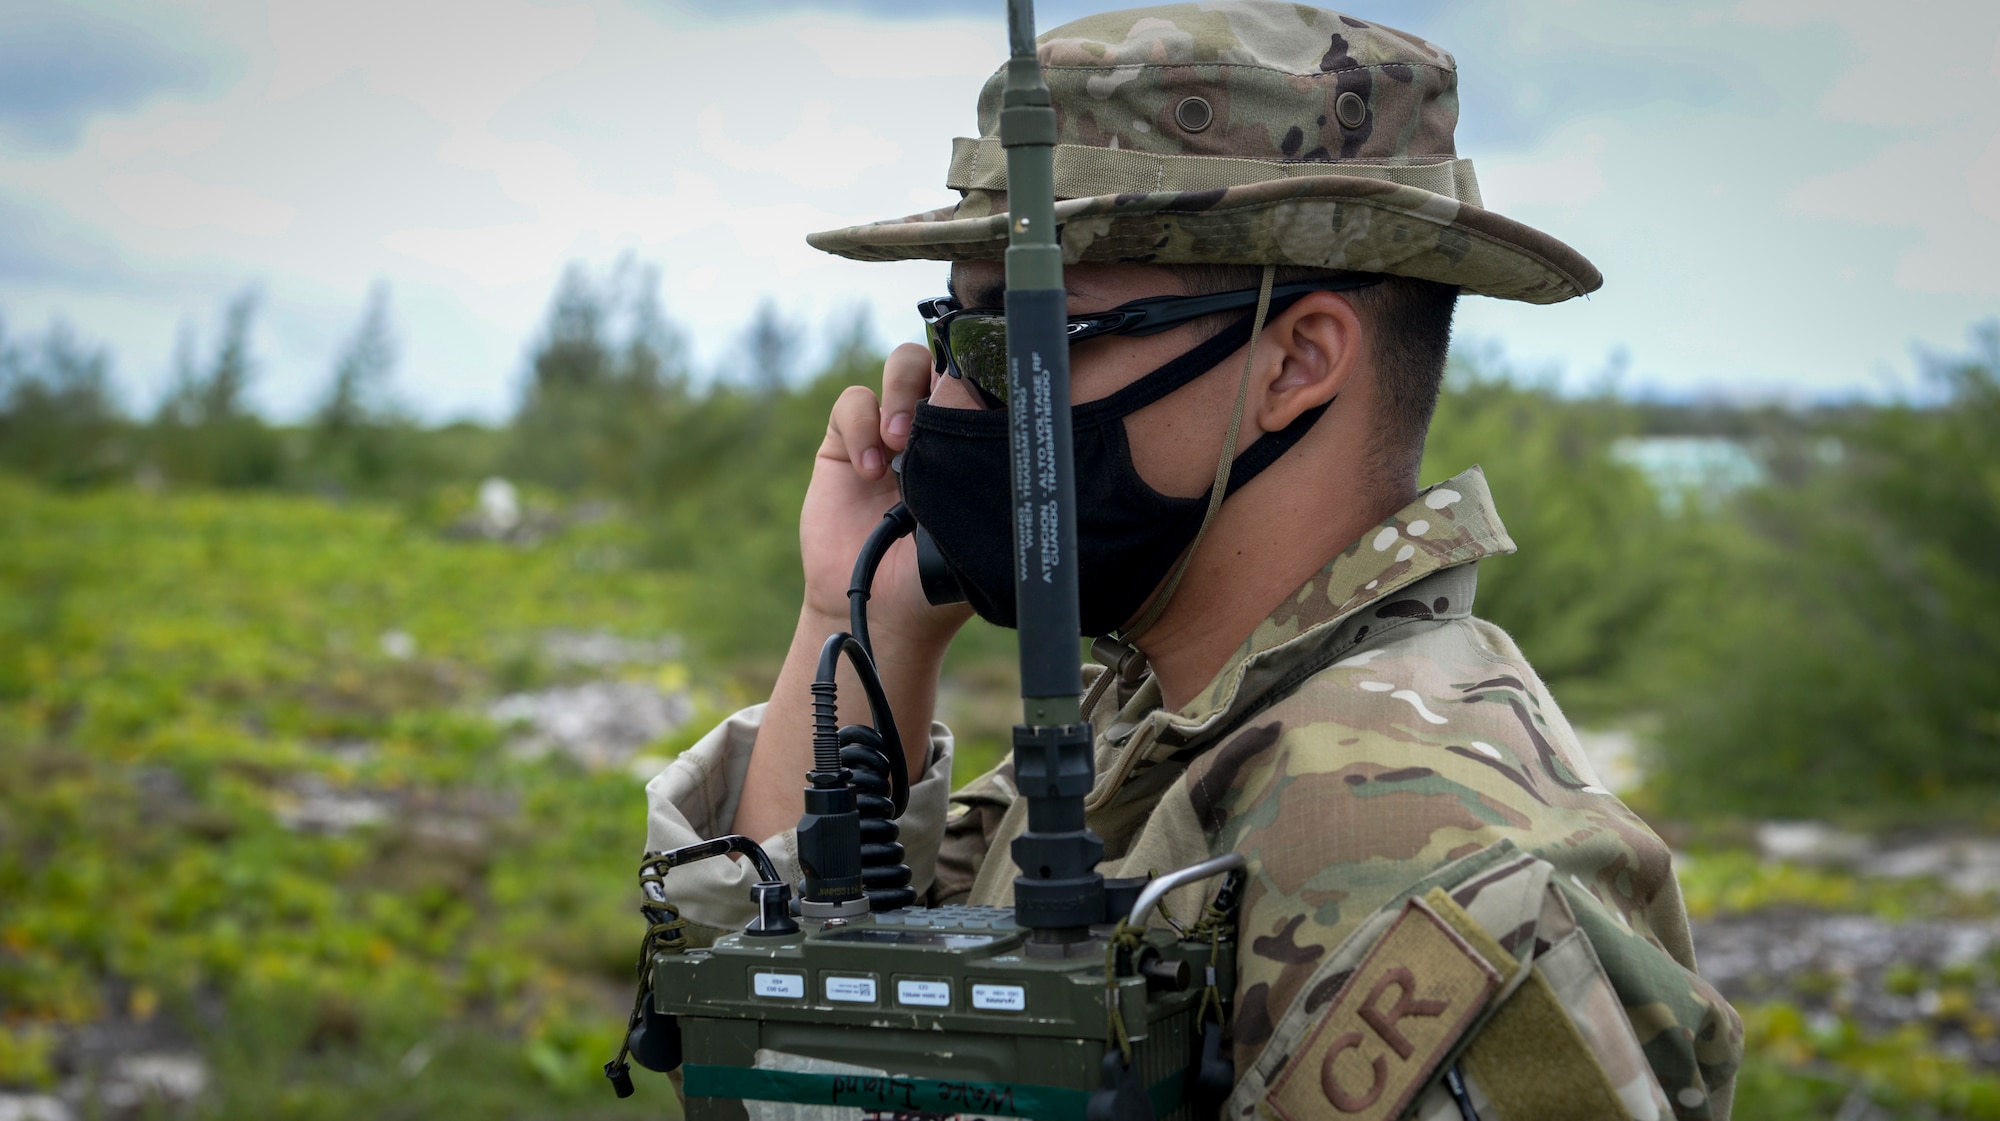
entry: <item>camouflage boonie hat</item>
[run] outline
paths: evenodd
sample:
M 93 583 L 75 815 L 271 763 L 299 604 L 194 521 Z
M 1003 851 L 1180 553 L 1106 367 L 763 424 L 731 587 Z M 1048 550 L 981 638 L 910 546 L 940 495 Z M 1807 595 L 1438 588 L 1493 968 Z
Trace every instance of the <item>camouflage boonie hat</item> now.
M 1043 34 L 1038 51 L 1059 119 L 1054 165 L 1065 260 L 1071 263 L 1278 264 L 1398 274 L 1457 285 L 1473 293 L 1535 303 L 1554 303 L 1598 289 L 1602 276 L 1581 254 L 1554 238 L 1482 208 L 1470 161 L 1456 156 L 1457 78 L 1452 55 L 1417 37 L 1340 14 L 1274 0 L 1237 0 L 1225 3 L 1184 3 L 1094 15 Z M 956 140 L 947 184 L 964 196 L 954 207 L 808 236 L 814 247 L 858 260 L 998 259 L 1007 243 L 1005 159 L 997 135 L 1005 69 L 987 80 L 979 99 L 980 138 Z

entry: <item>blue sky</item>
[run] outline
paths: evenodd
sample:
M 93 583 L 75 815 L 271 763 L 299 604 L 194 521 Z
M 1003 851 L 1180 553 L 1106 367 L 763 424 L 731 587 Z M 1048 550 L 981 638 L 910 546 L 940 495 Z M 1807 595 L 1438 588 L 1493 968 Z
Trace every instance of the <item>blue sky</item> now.
M 17 337 L 61 317 L 112 348 L 131 405 L 149 409 L 165 383 L 177 333 L 190 326 L 205 346 L 228 296 L 250 283 L 261 287 L 259 400 L 281 416 L 308 408 L 374 282 L 386 282 L 403 352 L 397 391 L 428 417 L 502 415 L 562 267 L 574 260 L 605 270 L 625 252 L 661 266 L 663 302 L 705 367 L 726 363 L 751 309 L 765 297 L 814 330 L 863 310 L 885 343 L 914 335 L 913 302 L 942 288 L 937 264 L 855 265 L 810 251 L 805 232 L 942 205 L 950 137 L 973 132 L 973 96 L 1005 48 L 1000 1 L 713 4 L 652 0 L 343 2 L 7 0 L 0 7 L 0 324 Z M 1463 79 L 1459 151 L 1474 158 L 1488 204 L 1583 249 L 1608 277 L 1596 297 L 1547 308 L 1468 298 L 1459 319 L 1463 342 L 1582 387 L 1612 376 L 1632 391 L 1792 398 L 1893 392 L 1913 385 L 1911 347 L 1958 350 L 1970 324 L 2000 313 L 2000 8 L 1989 0 L 1910 0 L 1893 10 L 1849 0 L 1390 0 L 1351 11 L 1424 35 L 1456 53 Z M 1036 13 L 1044 29 L 1099 5 L 1043 0 Z

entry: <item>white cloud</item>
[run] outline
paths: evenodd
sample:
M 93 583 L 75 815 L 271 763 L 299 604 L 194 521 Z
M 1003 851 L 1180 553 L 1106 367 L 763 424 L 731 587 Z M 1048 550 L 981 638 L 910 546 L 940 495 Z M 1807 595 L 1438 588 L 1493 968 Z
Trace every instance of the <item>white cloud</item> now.
M 1987 143 L 1984 152 L 1966 169 L 1965 180 L 1968 194 L 1975 209 L 1984 216 L 1996 222 L 2000 222 L 2000 133 L 1996 133 Z
M 798 127 L 768 145 L 754 145 L 739 139 L 739 134 L 752 129 L 735 129 L 726 124 L 722 108 L 714 103 L 703 108 L 697 119 L 702 151 L 727 166 L 742 170 L 776 175 L 802 188 L 851 187 L 867 169 L 894 164 L 901 156 L 901 148 L 879 134 L 850 122 L 836 125 L 834 104 L 815 98 L 800 105 Z
M 175 171 L 161 171 L 131 174 L 115 174 L 105 178 L 101 187 L 106 198 L 139 223 L 161 229 L 180 230 L 210 227 L 253 236 L 269 237 L 284 233 L 298 212 L 294 207 L 262 197 L 240 184 L 204 184 Z
M 813 23 L 798 30 L 796 40 L 814 52 L 831 75 L 845 79 L 880 79 L 961 78 L 981 82 L 1005 61 L 1006 42 L 1004 26 L 997 20 L 909 27 L 879 22 Z
M 1930 57 L 1940 50 L 1953 51 L 1970 39 L 1975 47 L 1983 48 L 2000 25 L 2000 9 L 1978 0 L 1898 0 L 1894 22 L 1884 22 L 1885 9 L 1878 0 L 1741 0 L 1730 17 L 1745 24 L 1786 28 L 1822 23 L 1838 26 L 1859 44 L 1870 49 L 1865 57 L 1879 61 L 1885 46 Z
M 1848 69 L 1824 94 L 1817 107 L 1824 119 L 1870 125 L 1902 133 L 1921 127 L 1994 117 L 1995 74 L 1987 63 L 1977 37 L 1927 50 L 1920 83 L 1886 83 L 1883 63 L 1871 58 Z M 1996 37 L 1996 49 L 2000 49 L 2000 37 Z
M 1991 298 L 2000 297 L 2000 272 L 1996 272 L 1994 262 L 2000 259 L 2000 227 L 1989 224 L 1986 228 L 1962 229 L 1943 228 L 1927 231 L 1923 241 L 1898 256 L 1892 278 L 1898 288 L 1915 293 L 1962 294 Z
M 539 80 L 579 64 L 598 40 L 597 14 L 589 4 L 536 5 L 519 0 L 345 0 L 341 3 L 274 3 L 261 7 L 273 56 L 262 98 L 279 103 L 356 74 L 375 92 L 407 99 L 422 113 L 457 128 L 477 128 Z
M 539 223 L 516 223 L 463 229 L 415 228 L 392 232 L 381 239 L 385 247 L 456 274 L 462 280 L 486 291 L 501 290 L 545 277 L 549 260 L 558 259 L 575 241 L 568 231 Z
M 1918 231 L 1921 239 L 1898 254 L 1892 276 L 1897 288 L 1918 293 L 1957 293 L 2000 298 L 2000 177 L 2000 134 L 1961 132 L 1933 137 L 1927 143 L 1896 145 L 1865 163 L 1802 185 L 1792 198 L 1801 208 L 1863 225 L 1879 225 Z M 1954 164 L 1963 164 L 1963 170 L 1952 174 Z M 1967 163 L 1969 152 L 1978 156 Z
M 1498 210 L 1525 205 L 1562 205 L 1586 202 L 1602 196 L 1607 188 L 1601 160 L 1606 147 L 1605 134 L 1597 128 L 1605 122 L 1591 122 L 1579 136 L 1574 128 L 1557 137 L 1552 145 L 1527 159 L 1492 159 L 1476 161 L 1482 196 L 1489 208 Z
M 509 198 L 539 208 L 563 205 L 589 193 L 576 155 L 552 140 L 503 140 L 484 130 L 470 130 L 452 136 L 435 150 L 439 162 L 490 174 L 496 186 Z
M 96 150 L 108 161 L 123 163 L 150 156 L 187 157 L 211 149 L 223 138 L 226 126 L 220 119 L 193 116 L 175 119 L 152 119 L 142 124 L 122 122 L 101 126 L 94 135 Z
M 1856 59 L 1830 86 L 1816 107 L 1821 119 L 1865 128 L 1851 130 L 1862 158 L 1798 182 L 1785 200 L 1798 213 L 1860 226 L 1910 231 L 1891 273 L 1895 286 L 1909 292 L 2000 296 L 2000 272 L 1992 264 L 2000 255 L 2000 5 L 1981 5 L 1978 12 L 1959 11 L 1954 33 L 1927 36 L 1923 44 L 1922 81 L 1887 83 L 1881 58 L 1869 48 L 1870 36 L 1880 34 L 1879 12 L 1844 2 L 1803 10 L 1775 0 L 1759 0 L 1764 18 L 1836 21 L 1852 38 Z M 1898 21 L 1912 27 L 1927 26 L 1924 16 L 1940 17 L 1937 4 L 1924 4 Z

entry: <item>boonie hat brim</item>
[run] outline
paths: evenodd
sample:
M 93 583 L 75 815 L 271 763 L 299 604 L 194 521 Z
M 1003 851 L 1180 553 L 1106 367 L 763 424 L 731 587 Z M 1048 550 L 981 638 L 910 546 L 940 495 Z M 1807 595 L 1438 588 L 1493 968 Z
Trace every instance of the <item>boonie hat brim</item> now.
M 1595 291 L 1603 276 L 1583 255 L 1554 237 L 1486 209 L 1422 188 L 1356 176 L 1311 175 L 1205 190 L 1109 194 L 1057 201 L 1055 209 L 1066 263 L 1223 264 L 1280 264 L 1403 275 L 1456 285 L 1477 294 L 1544 305 Z M 1003 193 L 973 192 L 958 206 L 808 235 L 809 245 L 857 261 L 1000 259 L 1009 239 Z M 1001 209 L 976 216 L 963 214 L 980 193 Z

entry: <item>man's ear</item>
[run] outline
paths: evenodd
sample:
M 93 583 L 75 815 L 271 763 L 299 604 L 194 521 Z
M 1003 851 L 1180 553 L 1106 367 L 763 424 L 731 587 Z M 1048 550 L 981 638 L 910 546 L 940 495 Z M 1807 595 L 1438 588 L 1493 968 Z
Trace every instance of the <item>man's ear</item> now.
M 1259 342 L 1258 368 L 1262 371 L 1260 399 L 1255 403 L 1255 421 L 1266 432 L 1282 430 L 1303 413 L 1330 401 L 1357 377 L 1367 343 L 1365 328 L 1349 299 L 1339 293 L 1322 291 L 1307 294 L 1268 323 Z

